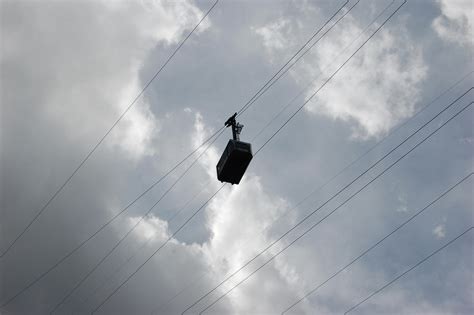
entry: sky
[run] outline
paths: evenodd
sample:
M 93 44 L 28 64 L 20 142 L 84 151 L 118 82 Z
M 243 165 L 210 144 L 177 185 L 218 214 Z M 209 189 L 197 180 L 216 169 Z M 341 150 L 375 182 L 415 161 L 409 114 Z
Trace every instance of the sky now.
M 310 0 L 220 0 L 133 106 L 38 218 L 0 259 L 0 314 L 89 314 L 98 307 L 97 314 L 180 314 L 210 290 L 215 289 L 184 314 L 243 314 L 280 314 L 339 270 L 343 271 L 288 310 L 288 314 L 341 314 L 473 226 L 473 113 L 470 104 L 473 98 L 474 4 L 468 0 L 408 0 L 383 27 L 382 23 L 403 1 L 350 0 L 322 32 L 342 17 L 324 36 L 316 36 L 317 43 L 284 75 L 237 118 L 244 126 L 240 140 L 251 143 L 255 155 L 239 185 L 226 185 L 211 198 L 222 185 L 217 179 L 215 166 L 232 134 L 228 128 L 204 151 L 200 149 L 71 256 L 53 268 L 58 261 L 116 215 L 216 131 L 255 94 L 346 1 Z M 0 5 L 0 231 L 0 249 L 3 253 L 93 148 L 213 4 L 214 0 L 139 1 L 1 0 Z M 357 314 L 474 314 L 474 277 L 473 229 L 351 312 Z M 457 186 L 346 269 L 340 269 L 463 179 Z M 96 269 L 97 264 L 149 210 L 148 214 Z M 379 26 L 380 30 L 358 49 Z M 293 227 L 312 212 L 303 223 Z

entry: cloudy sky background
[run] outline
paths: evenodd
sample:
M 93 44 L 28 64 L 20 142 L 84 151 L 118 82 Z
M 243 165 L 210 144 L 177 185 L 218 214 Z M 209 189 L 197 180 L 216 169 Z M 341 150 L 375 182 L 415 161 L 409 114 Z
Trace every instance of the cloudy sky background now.
M 470 0 L 411 1 L 398 12 L 306 107 L 255 157 L 239 186 L 227 186 L 139 272 L 99 310 L 104 314 L 178 314 L 303 218 L 473 85 L 473 4 Z M 0 249 L 4 250 L 47 201 L 214 2 L 206 1 L 1 1 L 1 6 L 1 105 L 0 152 L 1 192 Z M 221 1 L 63 191 L 0 262 L 0 298 L 3 303 L 37 277 L 116 214 L 216 130 L 256 92 L 345 1 Z M 209 310 L 209 314 L 274 314 L 282 311 L 473 170 L 473 116 L 471 106 L 375 182 Z M 296 314 L 339 314 L 472 225 L 473 183 L 470 178 L 377 248 L 290 311 Z M 56 312 L 60 314 L 89 313 L 220 187 L 214 168 L 232 132 L 227 129 L 145 220 Z M 240 139 L 252 142 L 254 152 L 365 39 L 367 32 L 345 51 L 340 53 L 391 1 L 362 0 L 299 63 L 238 119 L 245 125 Z M 361 314 L 472 314 L 474 310 L 472 231 L 353 312 Z M 7 314 L 47 314 L 168 189 L 192 161 L 188 160 L 77 253 L 1 310 Z M 346 199 L 473 99 L 472 91 L 431 124 L 257 260 L 188 312 L 196 314 Z M 461 78 L 465 78 L 422 113 L 384 140 L 377 148 L 290 212 L 297 204 Z M 313 82 L 264 132 L 253 138 L 287 103 Z M 397 0 L 369 30 L 373 30 L 402 2 Z M 183 287 L 188 289 L 168 303 Z

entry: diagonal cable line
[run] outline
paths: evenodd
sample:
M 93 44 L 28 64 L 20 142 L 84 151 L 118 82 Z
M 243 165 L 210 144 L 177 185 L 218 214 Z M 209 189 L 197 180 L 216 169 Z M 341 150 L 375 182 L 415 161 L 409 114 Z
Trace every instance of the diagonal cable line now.
M 327 85 L 332 79 L 361 49 L 369 42 L 372 37 L 376 35 L 381 28 L 394 16 L 407 1 L 408 0 L 404 0 L 395 11 L 390 14 L 389 16 L 354 52 L 337 68 L 335 72 L 332 73 L 318 89 L 310 95 L 298 109 L 273 133 L 271 137 L 267 139 L 264 143 L 255 153 L 256 156 L 276 135 L 302 110 L 304 106 L 316 96 L 319 91 Z
M 149 237 L 141 246 L 135 250 L 135 252 L 131 255 L 121 264 L 108 275 L 96 288 L 92 290 L 90 294 L 89 293 L 87 297 L 80 299 L 81 304 L 86 304 L 87 301 L 91 298 L 95 296 L 112 278 L 126 266 L 133 258 L 153 240 L 153 237 Z
M 308 89 L 309 89 L 318 78 L 318 76 L 310 81 L 299 93 L 280 110 L 270 121 L 268 121 L 266 125 L 252 138 L 251 143 L 262 133 L 292 104 Z M 346 46 L 336 55 L 333 61 L 335 61 L 350 47 L 367 31 L 369 27 L 373 25 L 380 17 L 396 0 L 392 0 L 365 28 Z M 303 57 L 309 50 L 308 48 L 299 58 Z M 350 12 L 347 10 L 346 14 Z
M 162 195 L 137 221 L 119 240 L 94 266 L 65 296 L 54 308 L 50 313 L 51 314 L 55 312 L 93 273 L 120 245 L 140 224 L 153 210 L 164 198 L 179 182 L 198 161 L 202 155 L 204 155 L 207 151 L 225 130 L 223 128 L 218 135 L 208 145 L 200 154 L 183 172 L 173 183 Z
M 151 242 L 153 238 L 149 238 L 131 255 L 117 268 L 108 276 L 102 282 L 97 288 L 93 290 L 91 294 L 86 298 L 81 299 L 83 304 L 85 304 L 89 298 L 96 295 L 100 289 L 101 289 L 119 272 L 142 250 Z M 206 189 L 210 181 L 206 182 L 202 188 L 180 207 L 167 221 L 169 223 L 173 221 L 186 207 Z
M 412 121 L 420 114 L 430 107 L 437 101 L 469 76 L 473 74 L 474 71 L 471 71 L 445 90 L 440 94 L 434 98 L 428 103 L 422 107 L 413 115 L 406 120 L 388 133 L 388 134 L 378 141 L 366 151 L 358 157 L 348 164 L 329 179 L 308 194 L 295 205 L 275 219 L 274 223 L 275 223 L 292 212 L 311 197 L 313 195 L 325 187 L 342 174 L 348 169 L 358 162 L 367 155 L 380 145 L 388 138 L 397 132 L 405 126 L 411 121 Z
M 203 21 L 210 13 L 217 4 L 219 0 L 216 0 L 209 10 L 207 11 L 196 25 L 181 42 L 160 68 L 145 85 L 130 104 L 127 107 L 118 118 L 83 159 L 61 186 L 56 191 L 39 211 L 35 215 L 25 227 L 8 246 L 1 254 L 0 258 L 4 257 L 16 243 L 29 229 L 34 223 L 48 207 L 54 199 L 55 199 L 87 161 L 115 127 L 135 104 L 145 91 L 171 60 L 184 44 L 200 25 Z
M 271 257 L 261 265 L 242 280 L 240 281 L 230 289 L 220 296 L 209 305 L 198 313 L 201 314 L 210 308 L 227 295 L 243 283 L 260 270 L 267 265 L 287 249 L 304 236 L 311 231 L 322 222 L 343 206 L 367 187 L 372 183 L 383 175 L 394 166 L 428 139 L 461 113 L 473 104 L 473 101 L 464 107 L 448 120 L 441 125 L 437 128 L 411 149 L 386 168 L 380 173 L 361 188 L 354 193 L 342 203 L 318 221 L 312 225 L 295 239 Z
M 402 273 L 380 288 L 350 308 L 344 313 L 344 315 L 349 313 L 362 304 L 398 280 L 414 269 L 416 268 L 441 251 L 450 245 L 469 232 L 474 229 L 472 225 L 462 233 L 448 242 L 444 245 L 439 248 Z
M 144 265 L 156 255 L 171 239 L 184 228 L 189 221 L 193 218 L 223 189 L 226 184 L 227 183 L 223 183 L 220 187 L 212 196 L 208 198 L 206 202 L 202 205 L 172 234 L 158 249 L 154 251 L 152 255 L 150 256 L 141 264 L 115 289 L 90 313 L 92 314 L 96 313 L 108 300 L 140 270 L 142 269 Z
M 330 281 L 357 261 L 378 246 L 383 242 L 425 211 L 426 210 L 443 198 L 453 190 L 473 175 L 473 171 L 453 185 L 433 200 L 423 208 L 410 217 L 378 241 L 364 251 L 329 277 L 321 283 L 311 290 L 301 298 L 296 301 L 284 310 L 281 314 L 283 315 L 295 306 L 305 299 L 306 299 L 320 288 Z
M 334 199 L 340 194 L 372 169 L 393 152 L 405 143 L 416 134 L 437 117 L 440 115 L 454 104 L 461 98 L 474 88 L 471 88 L 459 97 L 426 123 L 419 128 L 404 140 L 392 149 L 368 168 L 363 172 L 356 177 L 319 206 L 314 210 L 308 214 L 296 224 L 291 228 L 267 246 L 251 259 L 238 268 L 232 273 L 221 281 L 221 282 L 206 293 L 202 296 L 186 309 L 181 313 L 183 314 L 198 303 L 208 296 L 235 275 L 259 257 L 274 245 L 295 229 L 323 207 Z
M 169 223 L 171 223 L 182 211 L 186 209 L 188 205 L 196 199 L 202 192 L 206 190 L 208 186 L 211 182 L 211 180 L 208 180 L 197 193 L 194 194 L 184 205 L 179 208 L 179 210 L 175 211 L 175 213 L 166 220 Z
M 358 0 L 348 9 L 315 41 L 300 55 L 294 60 L 292 64 L 288 66 L 285 70 L 281 69 L 282 71 L 275 80 L 270 83 L 265 89 L 262 89 L 259 96 L 263 95 L 266 91 L 270 88 L 283 76 L 303 57 L 330 31 L 348 14 L 352 11 L 352 9 L 361 1 Z M 348 2 L 347 0 L 342 7 L 337 11 L 331 17 L 307 42 L 305 45 L 309 43 L 330 21 L 330 20 L 336 16 L 339 12 Z M 255 101 L 255 99 L 247 104 L 238 112 L 238 116 L 244 113 Z M 305 47 L 303 46 L 292 58 L 296 57 L 296 55 Z M 285 65 L 286 67 L 292 59 L 290 59 Z
M 87 238 L 66 254 L 55 263 L 49 268 L 42 273 L 20 290 L 9 299 L 2 303 L 2 307 L 6 306 L 42 279 L 70 257 L 82 248 L 97 235 L 114 221 L 148 192 L 172 172 L 180 166 L 186 160 L 183 160 L 171 169 L 136 198 L 124 208 L 105 223 L 97 230 Z M 207 142 L 215 136 L 218 135 L 218 132 L 223 132 L 225 127 L 222 127 L 208 138 L 203 144 Z M 202 145 L 188 155 L 188 157 L 198 151 L 202 146 Z M 213 141 L 214 141 L 218 138 L 216 137 Z
M 172 296 L 166 301 L 156 307 L 156 308 L 152 310 L 151 315 L 157 314 L 161 314 L 163 313 L 158 313 L 159 310 L 164 310 L 167 305 L 169 304 L 179 296 L 183 293 L 189 289 L 195 284 L 202 280 L 202 279 L 208 274 L 204 273 L 200 276 L 195 278 L 189 285 L 185 286 L 179 291 Z
M 266 83 L 266 84 L 259 89 L 249 101 L 247 101 L 237 113 L 239 117 L 249 106 L 251 106 L 255 101 L 255 100 L 265 93 L 269 89 L 264 90 L 269 84 L 273 85 L 272 81 L 275 82 L 281 78 L 281 76 L 277 78 L 278 74 L 282 72 L 299 53 L 313 40 L 330 21 L 340 12 L 349 1 L 350 0 L 346 0 L 340 8 L 310 37 L 287 61 Z M 295 63 L 291 64 L 286 71 L 288 71 Z

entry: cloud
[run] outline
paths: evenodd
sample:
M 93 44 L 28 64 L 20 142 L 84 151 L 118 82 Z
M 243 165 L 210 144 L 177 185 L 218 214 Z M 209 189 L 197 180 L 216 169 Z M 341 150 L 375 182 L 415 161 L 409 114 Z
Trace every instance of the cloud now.
M 290 21 L 284 18 L 280 18 L 280 19 L 267 25 L 261 26 L 263 27 L 252 28 L 253 31 L 263 39 L 263 46 L 271 53 L 276 51 L 280 51 L 288 46 L 289 38 L 290 33 L 291 35 L 291 26 Z
M 437 239 L 441 239 L 445 237 L 446 235 L 446 228 L 444 224 L 440 224 L 435 227 L 432 232 L 436 237 Z
M 427 68 L 423 60 L 422 49 L 415 44 L 405 28 L 397 26 L 398 28 L 382 29 L 337 75 L 306 107 L 307 111 L 312 114 L 323 115 L 352 124 L 353 128 L 352 136 L 358 139 L 379 138 L 388 132 L 391 128 L 404 119 L 411 116 L 420 97 L 420 85 L 426 76 Z M 341 21 L 342 27 L 337 27 L 318 43 L 297 69 L 291 72 L 296 81 L 304 87 L 308 81 L 315 80 L 313 85 L 306 92 L 307 97 L 322 84 L 350 55 L 361 44 L 362 40 L 357 41 L 351 48 L 334 61 L 341 51 L 361 32 L 364 27 L 350 14 Z M 275 27 L 274 23 L 262 28 L 266 30 L 264 38 L 277 38 L 276 43 L 283 42 L 286 37 L 292 37 L 296 35 L 289 32 L 292 28 L 287 26 L 283 32 L 282 27 Z M 277 51 L 268 51 L 274 58 Z
M 416 105 L 420 98 L 420 84 L 425 77 L 427 69 L 423 61 L 421 49 L 414 44 L 406 30 L 402 26 L 395 29 L 386 29 L 379 32 L 350 62 L 333 80 L 328 88 L 321 91 L 306 109 L 310 112 L 319 115 L 324 114 L 334 119 L 356 123 L 353 129 L 352 137 L 364 139 L 383 136 L 394 126 L 399 122 L 412 115 Z M 353 18 L 349 17 L 346 21 L 346 27 L 339 34 L 337 38 L 333 37 L 331 41 L 326 41 L 317 49 L 313 60 L 308 61 L 306 65 L 312 67 L 314 73 L 321 69 L 324 78 L 333 73 L 338 65 L 342 63 L 346 58 L 339 58 L 337 63 L 331 64 L 333 59 L 362 29 Z M 322 83 L 319 79 L 317 84 L 313 85 L 314 90 Z M 350 51 L 355 50 L 356 44 Z
M 442 14 L 435 18 L 432 24 L 432 27 L 441 38 L 449 42 L 453 42 L 460 45 L 473 48 L 474 44 L 473 40 L 474 36 L 474 26 L 473 22 L 474 16 L 474 6 L 472 1 L 468 0 L 437 0 Z
M 148 240 L 152 238 L 158 238 L 161 240 L 165 240 L 169 235 L 168 229 L 168 225 L 167 221 L 164 221 L 157 217 L 152 214 L 143 219 L 137 227 L 135 231 L 138 237 L 144 240 Z M 129 228 L 132 228 L 136 224 L 140 217 L 129 217 Z M 161 233 L 161 235 L 157 235 L 157 233 Z

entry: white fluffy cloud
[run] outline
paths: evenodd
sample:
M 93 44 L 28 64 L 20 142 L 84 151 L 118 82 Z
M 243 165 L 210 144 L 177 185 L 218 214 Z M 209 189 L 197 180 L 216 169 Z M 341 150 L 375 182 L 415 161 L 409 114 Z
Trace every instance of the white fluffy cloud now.
M 281 50 L 288 46 L 289 38 L 290 33 L 291 35 L 291 25 L 289 20 L 283 18 L 264 26 L 253 28 L 253 31 L 263 39 L 263 44 L 266 49 L 271 53 L 275 50 Z
M 399 122 L 412 114 L 419 99 L 420 91 L 419 85 L 425 77 L 427 69 L 423 60 L 421 48 L 416 45 L 410 37 L 405 28 L 396 29 L 382 29 L 337 75 L 306 107 L 308 112 L 320 115 L 326 115 L 334 119 L 354 123 L 353 130 L 353 137 L 364 139 L 371 137 L 379 137 L 383 135 Z M 353 41 L 362 30 L 363 26 L 349 14 L 344 18 L 342 27 L 336 28 L 315 46 L 310 54 L 304 58 L 303 64 L 296 70 L 291 73 L 302 87 L 312 80 L 316 80 L 307 93 L 308 96 L 322 84 L 346 59 L 361 44 L 363 39 L 359 40 L 340 56 L 342 50 Z M 264 38 L 279 38 L 288 35 L 279 28 L 271 27 L 263 27 L 266 31 Z M 271 54 L 277 54 L 281 52 L 273 49 Z M 278 33 L 271 36 L 267 33 L 271 31 Z M 267 41 L 263 43 L 268 46 Z
M 379 137 L 387 132 L 400 121 L 412 115 L 418 100 L 420 91 L 419 84 L 424 78 L 426 74 L 426 68 L 423 62 L 421 51 L 409 37 L 405 29 L 384 30 L 377 34 L 335 78 L 330 84 L 332 88 L 323 90 L 309 106 L 308 110 L 313 113 L 319 114 L 323 113 L 333 118 L 357 123 L 353 135 L 360 138 Z M 351 41 L 362 29 L 351 19 L 347 19 L 351 22 L 349 27 L 345 27 L 338 38 L 325 41 L 316 51 L 315 68 L 322 69 L 326 76 L 332 74 L 336 69 L 331 64 L 333 57 Z M 327 64 L 331 66 L 326 70 Z
M 441 10 L 441 15 L 434 20 L 432 25 L 434 29 L 440 37 L 448 41 L 457 43 L 466 46 L 473 47 L 474 29 L 473 18 L 474 20 L 474 3 L 470 0 L 437 0 Z

